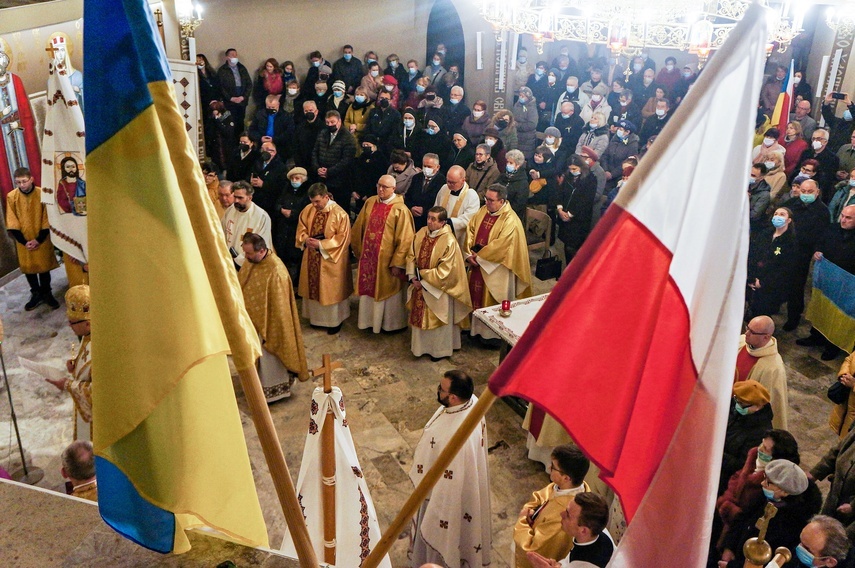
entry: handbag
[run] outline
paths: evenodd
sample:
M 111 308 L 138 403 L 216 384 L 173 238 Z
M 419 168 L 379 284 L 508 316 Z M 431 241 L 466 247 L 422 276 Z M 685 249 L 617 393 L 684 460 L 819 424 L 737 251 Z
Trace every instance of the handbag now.
M 551 250 L 547 249 L 542 258 L 538 259 L 536 265 L 535 276 L 542 281 L 559 277 L 562 271 L 561 260 L 552 254 Z
M 847 401 L 852 390 L 844 385 L 837 379 L 832 385 L 830 385 L 827 391 L 827 396 L 829 400 L 836 404 L 842 404 Z

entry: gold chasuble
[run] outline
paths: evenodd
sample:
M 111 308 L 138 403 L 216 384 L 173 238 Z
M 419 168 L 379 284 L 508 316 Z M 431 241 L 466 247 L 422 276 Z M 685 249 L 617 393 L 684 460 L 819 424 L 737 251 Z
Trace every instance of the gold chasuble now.
M 225 212 L 219 200 L 219 187 L 220 183 L 219 179 L 215 179 L 214 181 L 210 183 L 206 182 L 206 187 L 208 191 L 209 196 L 213 203 L 219 219 L 223 219 L 222 218 Z M 272 243 L 268 243 L 268 245 L 272 246 Z
M 469 273 L 471 298 L 475 309 L 494 305 L 505 299 L 516 299 L 525 298 L 531 295 L 531 274 L 528 250 L 525 234 L 522 224 L 507 201 L 496 214 L 490 214 L 484 205 L 468 223 L 466 245 L 462 254 L 466 259 L 475 252 L 479 261 L 483 260 L 496 265 L 500 265 L 512 272 L 516 279 L 514 298 L 495 298 L 489 287 L 489 277 L 484 274 L 486 266 L 471 268 Z
M 16 188 L 7 195 L 6 224 L 7 230 L 16 230 L 21 232 L 27 241 L 35 240 L 41 231 L 50 229 L 46 208 L 41 202 L 41 188 L 35 186 L 29 194 L 25 194 Z M 36 250 L 28 250 L 25 245 L 16 241 L 16 246 L 19 264 L 22 274 L 38 274 L 46 272 L 59 267 L 49 235 Z
M 418 274 L 423 287 L 427 285 L 453 298 L 456 305 L 453 314 L 449 313 L 448 303 L 425 289 L 417 290 L 412 287 L 407 306 L 410 311 L 409 323 L 414 327 L 425 330 L 436 329 L 444 325 L 457 323 L 466 317 L 471 311 L 471 302 L 464 263 L 455 235 L 447 223 L 432 236 L 427 227 L 420 229 L 416 234 L 409 252 L 407 262 L 407 274 Z
M 311 203 L 305 207 L 300 214 L 296 242 L 297 248 L 304 248 L 298 291 L 301 297 L 317 301 L 321 306 L 330 306 L 341 302 L 349 298 L 353 291 L 353 286 L 349 253 L 351 237 L 350 220 L 347 213 L 331 199 L 326 207 L 319 213 Z M 323 252 L 304 247 L 306 242 L 311 237 L 322 239 L 321 245 Z
M 359 260 L 357 275 L 357 291 L 360 296 L 369 296 L 379 302 L 387 299 L 402 290 L 405 281 L 393 276 L 390 271 L 391 267 L 405 268 L 407 254 L 410 249 L 414 234 L 414 222 L 411 214 L 400 195 L 395 194 L 386 204 L 380 201 L 378 195 L 368 199 L 353 226 L 352 247 L 355 255 Z
M 238 277 L 243 293 L 247 312 L 261 338 L 263 348 L 277 357 L 286 368 L 304 381 L 308 378 L 307 364 L 298 311 L 291 280 L 286 267 L 273 251 L 268 251 L 267 256 L 258 263 L 246 262 L 239 271 Z

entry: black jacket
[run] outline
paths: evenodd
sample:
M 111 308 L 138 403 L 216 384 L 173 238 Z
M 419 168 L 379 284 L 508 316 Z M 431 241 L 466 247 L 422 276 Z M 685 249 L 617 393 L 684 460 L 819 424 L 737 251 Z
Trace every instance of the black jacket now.
M 235 181 L 241 181 L 239 180 L 249 181 L 250 175 L 255 162 L 259 159 L 259 150 L 254 146 L 242 160 L 239 149 L 234 150 L 229 161 L 227 169 L 228 179 Z
M 228 64 L 225 64 L 220 67 L 217 74 L 221 92 L 224 102 L 228 102 L 233 97 L 241 96 L 245 98 L 240 105 L 247 106 L 252 90 L 252 80 L 244 64 L 238 63 L 237 67 L 241 80 L 241 84 L 240 88 L 237 87 L 233 72 Z
M 413 176 L 410 187 L 404 197 L 405 205 L 410 209 L 416 206 L 420 206 L 423 210 L 422 215 L 418 216 L 414 215 L 415 229 L 416 231 L 425 226 L 426 224 L 428 210 L 433 207 L 438 193 L 446 182 L 445 176 L 438 171 L 426 186 L 424 172 L 420 172 Z
M 273 142 L 277 149 L 279 155 L 285 160 L 291 156 L 293 152 L 293 144 L 295 128 L 293 117 L 289 114 L 281 110 L 273 116 Z M 256 144 L 260 146 L 262 137 L 267 135 L 268 118 L 269 114 L 266 108 L 257 111 L 247 133 Z
M 499 182 L 507 187 L 507 200 L 525 227 L 526 211 L 529 194 L 529 182 L 527 172 L 528 167 L 524 162 L 512 175 L 504 171 L 500 177 Z
M 327 168 L 326 178 L 322 180 L 329 189 L 341 191 L 344 187 L 348 186 L 351 180 L 351 170 L 356 151 L 355 139 L 351 133 L 342 126 L 331 143 L 331 133 L 327 130 L 322 130 L 316 141 L 312 154 L 312 169 L 316 176 L 318 168 Z M 339 197 L 343 192 L 334 196 Z
M 820 187 L 822 199 L 826 204 L 830 202 L 834 195 L 837 181 L 836 174 L 840 166 L 840 161 L 837 155 L 831 151 L 831 147 L 828 144 L 825 149 L 819 155 L 811 146 L 804 150 L 800 158 L 798 166 L 791 177 L 790 184 L 798 174 L 799 169 L 804 161 L 808 159 L 816 159 L 819 163 L 819 167 L 814 179 Z
M 293 188 L 289 181 L 281 193 L 275 205 L 274 215 L 271 216 L 272 222 L 272 232 L 273 244 L 277 254 L 286 264 L 300 264 L 302 257 L 302 250 L 296 247 L 296 235 L 300 212 L 310 203 L 307 193 L 310 183 L 307 181 L 297 188 Z M 290 216 L 286 217 L 282 214 L 281 209 L 291 210 Z
M 590 232 L 597 183 L 594 175 L 590 171 L 587 175 L 583 174 L 576 178 L 571 175 L 566 175 L 562 183 L 558 184 L 554 200 L 550 209 L 555 210 L 559 204 L 565 212 L 572 214 L 572 218 L 567 222 L 562 221 L 556 213 L 555 220 L 558 237 L 567 245 L 578 250 Z
M 265 167 L 263 162 L 260 157 L 253 166 L 252 173 L 256 177 L 261 178 L 263 182 L 261 187 L 256 187 L 253 196 L 253 202 L 267 212 L 272 220 L 276 214 L 276 203 L 286 185 L 290 183 L 287 178 L 287 172 L 286 167 L 277 154 Z
M 389 155 L 394 146 L 394 138 L 399 129 L 402 129 L 402 121 L 400 112 L 390 106 L 384 110 L 375 106 L 369 113 L 368 120 L 363 136 L 367 134 L 371 134 L 377 137 L 379 141 L 379 146 L 387 156 Z
M 818 246 L 818 250 L 823 253 L 825 258 L 851 274 L 855 275 L 855 230 L 845 230 L 838 224 L 829 226 Z
M 784 202 L 781 207 L 789 208 L 793 214 L 793 225 L 798 236 L 799 250 L 803 256 L 810 256 L 817 250 L 817 244 L 824 236 L 829 223 L 829 212 L 825 204 L 818 199 L 810 204 L 805 204 L 797 196 Z
M 738 470 L 744 466 L 749 450 L 759 445 L 763 438 L 764 433 L 772 428 L 772 422 L 773 412 L 769 403 L 757 411 L 746 415 L 739 414 L 735 408 L 736 401 L 732 399 L 726 430 L 722 465 L 719 489 L 719 495 L 723 492 L 730 477 Z
M 295 129 L 293 157 L 295 166 L 303 167 L 308 171 L 310 179 L 317 181 L 316 171 L 312 169 L 312 153 L 316 142 L 322 129 L 325 129 L 324 119 L 317 118 L 314 122 L 310 123 L 304 120 Z

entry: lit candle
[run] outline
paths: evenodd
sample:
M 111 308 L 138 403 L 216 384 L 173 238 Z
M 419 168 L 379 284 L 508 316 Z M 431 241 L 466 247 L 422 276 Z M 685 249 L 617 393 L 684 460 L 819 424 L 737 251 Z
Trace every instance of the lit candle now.
M 511 304 L 510 300 L 503 300 L 501 304 L 501 307 L 502 311 L 506 311 L 504 312 L 510 311 L 510 304 Z

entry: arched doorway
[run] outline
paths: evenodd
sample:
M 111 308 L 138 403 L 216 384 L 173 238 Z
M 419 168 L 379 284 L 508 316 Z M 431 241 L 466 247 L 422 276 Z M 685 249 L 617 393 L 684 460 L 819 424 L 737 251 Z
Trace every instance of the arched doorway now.
M 427 30 L 427 39 L 425 59 L 425 65 L 429 64 L 438 44 L 444 44 L 447 50 L 445 67 L 447 70 L 450 63 L 456 64 L 460 70 L 460 83 L 463 83 L 465 59 L 465 43 L 462 24 L 456 8 L 451 0 L 436 0 L 430 12 Z

